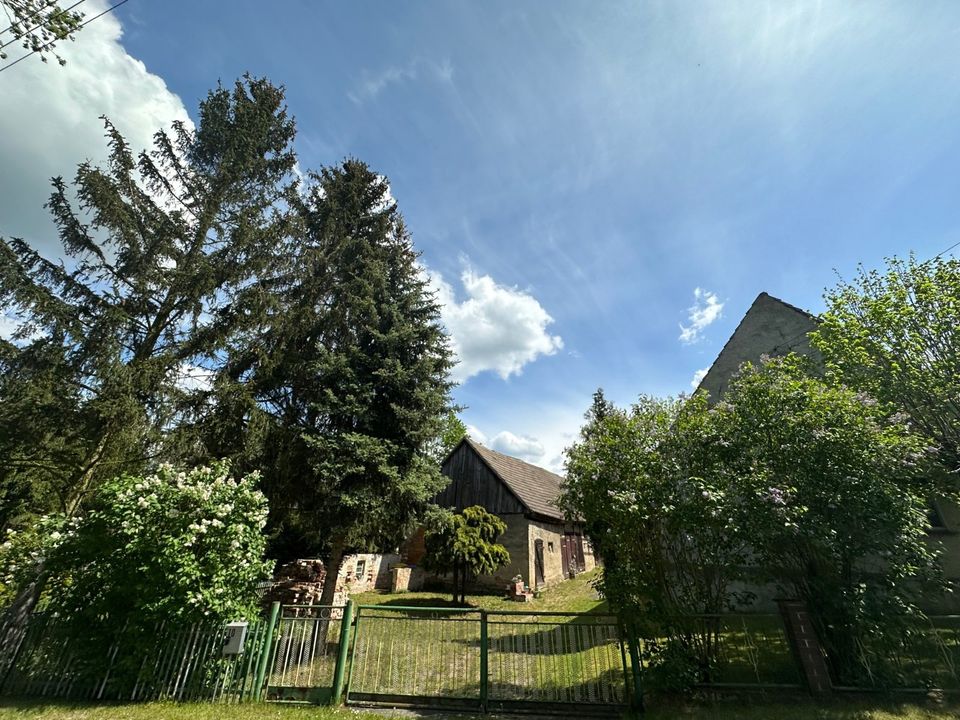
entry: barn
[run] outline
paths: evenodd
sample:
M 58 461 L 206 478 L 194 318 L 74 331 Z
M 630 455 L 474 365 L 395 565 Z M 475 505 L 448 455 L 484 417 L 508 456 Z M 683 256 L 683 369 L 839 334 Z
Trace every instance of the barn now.
M 478 578 L 477 585 L 501 589 L 519 574 L 531 588 L 543 588 L 595 567 L 595 556 L 579 522 L 567 522 L 558 504 L 563 478 L 554 473 L 516 458 L 492 450 L 466 437 L 451 452 L 442 465 L 442 473 L 450 478 L 450 484 L 433 500 L 437 505 L 459 511 L 474 505 L 480 505 L 501 518 L 508 526 L 500 541 L 510 553 L 511 562 L 495 574 Z

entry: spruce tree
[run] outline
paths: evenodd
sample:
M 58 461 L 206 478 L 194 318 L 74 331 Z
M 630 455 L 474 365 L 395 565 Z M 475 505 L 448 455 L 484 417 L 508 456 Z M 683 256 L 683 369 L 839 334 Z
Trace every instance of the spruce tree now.
M 0 239 L 0 304 L 21 323 L 15 338 L 0 343 L 0 407 L 0 496 L 4 501 L 3 524 L 17 514 L 56 511 L 74 514 L 97 482 L 124 471 L 136 471 L 156 457 L 171 454 L 173 430 L 182 425 L 190 396 L 182 377 L 197 365 L 216 369 L 222 342 L 246 316 L 232 300 L 261 273 L 286 230 L 289 197 L 295 194 L 293 141 L 294 125 L 283 104 L 283 91 L 264 80 L 247 77 L 230 89 L 218 87 L 201 103 L 197 128 L 180 123 L 155 135 L 153 151 L 135 155 L 118 130 L 104 118 L 110 153 L 106 167 L 80 164 L 72 187 L 58 177 L 48 205 L 59 230 L 63 261 L 48 260 L 22 239 Z
M 302 236 L 288 248 L 287 264 L 268 282 L 274 303 L 264 311 L 260 333 L 245 333 L 231 353 L 232 361 L 223 373 L 236 383 L 235 408 L 246 414 L 232 423 L 232 433 L 247 433 L 247 442 L 255 444 L 271 509 L 275 554 L 288 557 L 320 556 L 328 569 L 321 602 L 333 603 L 338 570 L 346 550 L 396 546 L 420 511 L 445 481 L 427 454 L 449 411 L 451 353 L 439 321 L 439 308 L 421 269 L 410 236 L 382 178 L 360 161 L 349 160 L 313 175 L 314 184 L 299 208 L 303 223 Z

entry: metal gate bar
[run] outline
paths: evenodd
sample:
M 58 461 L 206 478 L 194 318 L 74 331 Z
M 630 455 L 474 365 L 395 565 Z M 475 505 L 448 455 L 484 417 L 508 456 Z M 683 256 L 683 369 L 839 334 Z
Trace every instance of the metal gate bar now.
M 346 694 L 347 702 L 435 707 L 442 706 L 505 710 L 556 710 L 619 713 L 639 694 L 639 675 L 630 670 L 622 629 L 615 616 L 556 612 L 496 611 L 426 607 L 362 605 L 357 608 Z

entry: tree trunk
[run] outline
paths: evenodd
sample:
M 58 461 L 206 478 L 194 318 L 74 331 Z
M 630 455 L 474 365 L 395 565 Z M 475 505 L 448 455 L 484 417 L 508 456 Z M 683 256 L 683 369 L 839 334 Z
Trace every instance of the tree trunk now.
M 37 578 L 21 590 L 3 616 L 3 621 L 0 625 L 0 647 L 4 648 L 10 664 L 6 667 L 0 667 L 0 688 L 4 684 L 7 676 L 14 668 L 21 644 L 25 638 L 34 609 L 38 601 L 46 581 L 46 574 L 41 566 Z
M 457 600 L 458 582 L 458 565 L 457 561 L 454 561 L 452 571 L 452 603 L 456 604 Z
M 332 606 L 336 598 L 336 591 L 340 568 L 344 559 L 345 541 L 344 537 L 336 537 L 333 542 L 329 559 L 325 564 L 325 576 L 319 604 L 323 606 Z M 308 655 L 312 658 L 314 652 L 318 651 L 321 655 L 325 654 L 332 610 L 322 607 L 320 611 L 321 618 L 315 624 L 314 636 L 311 643 L 311 649 Z

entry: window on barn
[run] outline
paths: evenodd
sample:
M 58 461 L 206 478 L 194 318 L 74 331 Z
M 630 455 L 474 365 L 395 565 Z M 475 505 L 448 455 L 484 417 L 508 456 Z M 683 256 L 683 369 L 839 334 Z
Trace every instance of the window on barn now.
M 355 577 L 358 579 L 362 579 L 365 571 L 365 560 L 358 560 L 356 564 L 355 573 Z
M 554 543 L 552 542 L 548 542 L 548 549 L 550 552 L 554 552 Z

